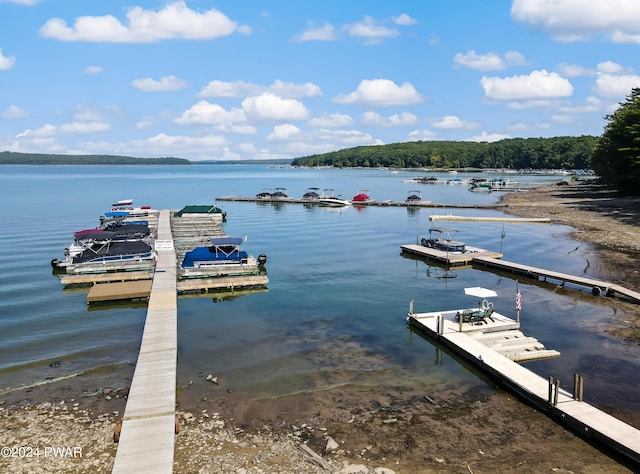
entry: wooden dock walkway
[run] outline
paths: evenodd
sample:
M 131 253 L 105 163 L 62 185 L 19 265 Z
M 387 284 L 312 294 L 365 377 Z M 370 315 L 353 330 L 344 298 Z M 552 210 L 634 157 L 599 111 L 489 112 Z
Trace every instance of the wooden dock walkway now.
M 159 217 L 157 238 L 162 244 L 156 245 L 157 261 L 140 350 L 125 409 L 117 451 L 112 473 L 173 473 L 173 468 L 176 422 L 175 414 L 177 358 L 177 304 L 176 281 L 176 256 L 172 244 L 172 237 L 169 219 L 169 211 L 162 210 Z
M 415 328 L 427 336 L 438 341 L 455 353 L 499 382 L 508 390 L 525 400 L 591 442 L 605 446 L 613 450 L 630 463 L 640 467 L 640 430 L 635 428 L 583 401 L 581 393 L 577 398 L 575 389 L 573 394 L 559 388 L 559 382 L 554 383 L 535 374 L 514 361 L 490 348 L 467 333 L 459 331 L 459 325 L 433 313 L 417 314 L 410 311 L 407 317 L 409 326 Z

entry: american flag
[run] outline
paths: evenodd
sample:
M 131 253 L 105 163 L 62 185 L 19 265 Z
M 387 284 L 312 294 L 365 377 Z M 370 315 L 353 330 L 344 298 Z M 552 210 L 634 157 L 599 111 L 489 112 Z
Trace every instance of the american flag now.
M 517 290 L 516 297 L 515 302 L 516 300 L 516 310 L 520 311 L 521 309 L 521 294 L 519 290 Z

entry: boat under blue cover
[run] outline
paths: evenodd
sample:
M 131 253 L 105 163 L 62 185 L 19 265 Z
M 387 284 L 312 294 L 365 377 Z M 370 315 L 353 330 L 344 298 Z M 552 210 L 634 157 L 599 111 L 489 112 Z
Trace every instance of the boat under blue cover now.
M 205 247 L 198 247 L 186 253 L 182 263 L 183 268 L 215 265 L 238 264 L 246 264 L 248 260 L 248 255 L 246 251 L 242 250 L 239 246 L 242 242 L 241 238 L 224 237 L 211 239 L 211 246 Z

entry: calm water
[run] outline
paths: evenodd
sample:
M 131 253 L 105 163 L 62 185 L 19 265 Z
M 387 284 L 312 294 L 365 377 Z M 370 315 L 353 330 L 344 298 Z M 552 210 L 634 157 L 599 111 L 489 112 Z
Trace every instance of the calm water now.
M 435 347 L 416 335 L 410 337 L 404 321 L 411 297 L 418 312 L 473 305 L 476 301 L 464 295 L 463 287 L 482 286 L 497 290 L 499 296 L 494 300 L 499 312 L 514 314 L 515 279 L 474 269 L 448 270 L 400 255 L 400 244 L 414 243 L 418 232 L 425 235 L 431 214 L 502 215 L 497 211 L 442 209 L 372 208 L 336 210 L 292 204 L 277 205 L 220 201 L 219 205 L 227 212 L 226 234 L 248 238 L 243 246 L 251 255 L 267 254 L 268 290 L 224 299 L 212 296 L 181 298 L 178 303 L 179 345 L 178 385 L 182 386 L 211 372 L 224 378 L 226 384 L 247 397 L 274 397 L 341 386 L 449 389 L 459 386 L 483 387 L 485 382 L 446 356 L 441 366 L 433 363 Z M 347 199 L 365 188 L 375 200 L 404 200 L 411 189 L 421 190 L 423 199 L 450 204 L 495 202 L 500 194 L 470 193 L 465 186 L 408 184 L 402 181 L 421 173 L 378 170 L 312 170 L 239 165 L 204 165 L 186 167 L 2 166 L 0 177 L 0 196 L 4 205 L 0 222 L 0 392 L 83 373 L 87 386 L 127 387 L 137 355 L 147 306 L 133 303 L 87 307 L 84 291 L 65 291 L 50 268 L 50 259 L 61 256 L 74 231 L 98 225 L 98 218 L 115 200 L 132 198 L 137 205 L 177 209 L 189 204 L 211 204 L 218 195 L 252 196 L 266 188 L 285 187 L 291 197 L 301 197 L 308 187 L 330 188 Z M 607 335 L 617 316 L 604 298 L 596 299 L 582 291 L 558 289 L 554 286 L 521 281 L 523 331 L 562 353 L 560 358 L 526 365 L 541 375 L 558 377 L 568 389 L 576 371 L 586 377 L 585 399 L 595 404 L 636 418 L 640 412 L 640 402 L 635 395 L 640 377 L 639 343 Z M 464 222 L 455 225 L 460 231 L 459 238 L 469 244 L 504 252 L 504 259 L 570 273 L 595 275 L 598 260 L 588 247 L 564 237 L 570 228 L 549 225 Z M 558 177 L 516 177 L 516 181 L 543 182 Z

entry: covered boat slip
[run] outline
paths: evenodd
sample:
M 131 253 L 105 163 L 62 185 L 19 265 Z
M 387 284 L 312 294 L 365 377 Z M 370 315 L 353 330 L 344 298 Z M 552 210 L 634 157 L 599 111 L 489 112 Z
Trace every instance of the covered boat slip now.
M 175 289 L 178 294 L 205 294 L 209 291 L 229 290 L 236 291 L 242 288 L 254 289 L 267 286 L 268 280 L 267 276 L 261 273 L 261 268 L 256 259 L 248 255 L 238 247 L 243 239 L 227 237 L 222 228 L 222 219 L 213 218 L 209 212 L 184 212 L 184 210 L 194 210 L 189 207 L 179 211 L 166 211 L 169 229 L 169 239 L 157 239 L 152 242 L 154 255 L 167 248 L 176 253 L 175 271 L 178 279 Z M 87 303 L 93 303 L 148 298 L 150 282 L 156 271 L 156 259 L 150 259 L 137 261 L 132 259 L 102 262 L 93 264 L 85 263 L 81 266 L 68 268 L 66 274 L 59 275 L 61 283 L 68 287 L 93 285 L 87 296 Z M 211 260 L 207 263 L 201 263 L 183 269 L 182 263 L 187 253 L 196 249 Z M 212 261 L 210 248 L 214 249 L 220 257 L 218 262 Z M 203 206 L 203 210 L 211 210 L 212 206 Z

